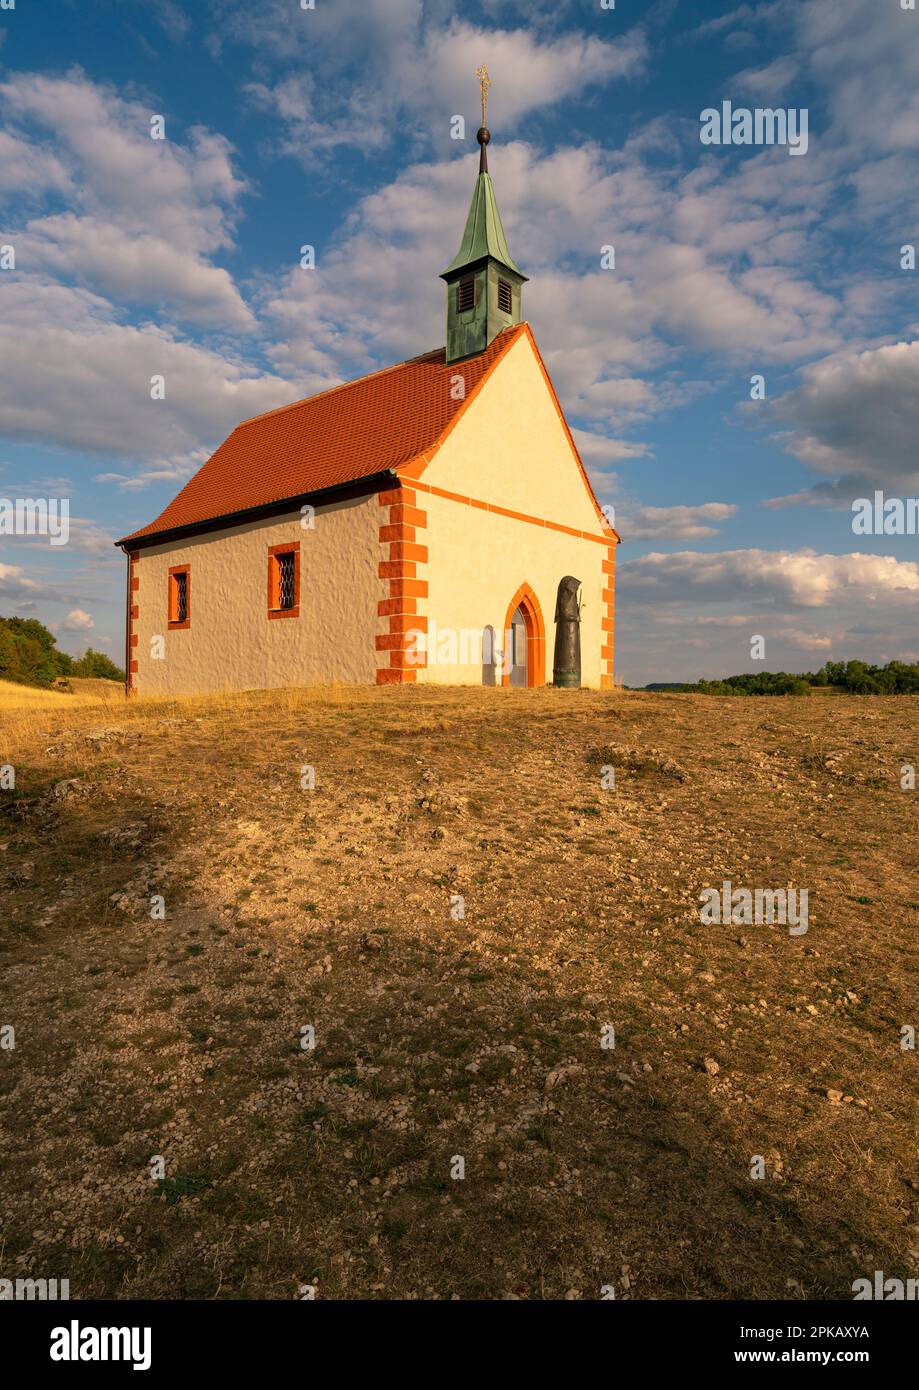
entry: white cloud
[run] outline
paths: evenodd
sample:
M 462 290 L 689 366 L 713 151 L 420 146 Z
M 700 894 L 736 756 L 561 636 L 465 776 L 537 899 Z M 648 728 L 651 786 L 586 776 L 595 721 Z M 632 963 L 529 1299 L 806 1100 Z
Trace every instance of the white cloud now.
M 735 602 L 739 594 L 779 607 L 817 608 L 833 603 L 868 605 L 905 601 L 913 608 L 919 591 L 919 563 L 899 561 L 894 557 L 854 553 L 842 555 L 820 554 L 807 549 L 795 552 L 752 549 L 703 553 L 688 551 L 666 554 L 657 552 L 620 564 L 616 586 L 627 595 L 627 601 L 658 603 Z
M 623 506 L 617 514 L 622 534 L 630 540 L 660 538 L 687 539 L 700 539 L 718 534 L 717 525 L 710 524 L 724 522 L 736 514 L 739 508 L 733 504 L 711 502 L 694 506 L 680 505 L 665 507 L 642 506 L 634 507 Z
M 179 42 L 185 39 L 191 26 L 191 20 L 175 0 L 158 0 L 152 8 L 152 16 L 170 37 Z
M 301 392 L 277 376 L 256 372 L 150 324 L 138 327 L 117 322 L 109 302 L 87 292 L 45 282 L 17 280 L 0 276 L 0 358 L 5 365 L 0 377 L 0 430 L 9 438 L 31 440 L 170 466 L 207 442 L 216 445 L 241 419 L 296 399 Z M 150 380 L 155 373 L 166 377 L 166 400 L 150 400 Z
M 834 643 L 832 637 L 824 634 L 813 633 L 797 628 L 783 628 L 782 637 L 785 642 L 796 649 L 808 652 L 821 653 L 827 656 L 832 650 Z
M 868 485 L 905 490 L 919 489 L 919 342 L 903 342 L 865 351 L 840 353 L 805 367 L 801 386 L 773 402 L 773 410 L 794 427 L 788 447 L 819 474 L 843 475 L 840 492 L 848 488 L 850 499 Z
M 67 615 L 63 622 L 63 631 L 78 632 L 92 630 L 95 626 L 93 617 L 84 610 L 75 607 Z
M 54 152 L 17 136 L 9 131 L 0 130 L 0 194 L 15 193 L 19 197 L 33 198 L 49 191 L 60 194 L 72 191 L 71 179 L 63 164 Z
M 793 55 L 782 55 L 762 67 L 747 69 L 736 76 L 731 83 L 732 88 L 746 95 L 766 100 L 766 104 L 774 106 L 777 99 L 797 76 L 799 71 L 799 62 Z
M 904 11 L 898 3 L 877 5 L 876 0 L 809 0 L 792 8 L 797 48 L 808 56 L 813 74 L 824 84 L 830 100 L 836 139 L 854 142 L 859 148 L 889 151 L 898 148 L 919 149 L 919 46 L 915 29 L 917 13 Z
M 583 429 L 573 429 L 572 434 L 583 462 L 605 471 L 610 464 L 622 460 L 647 457 L 650 451 L 646 443 L 639 441 L 629 441 L 610 437 L 600 433 Z
M 18 271 L 49 273 L 74 279 L 78 283 L 100 291 L 119 302 L 160 305 L 195 323 L 207 326 L 227 326 L 243 332 L 255 327 L 254 317 L 225 269 L 209 264 L 204 257 L 182 249 L 161 237 L 134 232 L 96 217 L 68 213 L 33 220 L 15 238 Z
M 0 598 L 12 601 L 14 605 L 22 610 L 35 611 L 35 599 L 43 599 L 50 602 L 68 602 L 67 598 L 56 590 L 40 581 L 30 578 L 21 566 L 11 565 L 0 562 Z
M 56 549 L 54 553 L 63 553 L 67 551 L 85 552 L 100 560 L 110 559 L 115 538 L 103 527 L 93 520 L 71 515 L 68 520 L 68 536 L 66 545 Z M 5 539 L 8 545 L 29 549 L 48 551 L 47 537 L 12 536 Z M 17 491 L 16 496 L 58 496 L 54 489 L 35 490 Z
M 485 54 L 493 84 L 489 99 L 489 123 L 507 133 L 526 115 L 590 88 L 639 75 L 648 60 L 648 45 L 639 26 L 610 38 L 575 33 L 551 34 L 533 27 L 530 13 L 525 28 L 486 27 L 421 6 L 418 0 L 338 0 L 334 6 L 318 6 L 306 19 L 292 14 L 288 0 L 264 0 L 259 7 L 239 3 L 221 8 L 227 37 L 250 44 L 281 70 L 250 83 L 248 92 L 262 108 L 272 109 L 289 127 L 281 149 L 307 163 L 343 144 L 368 152 L 399 139 L 447 148 L 449 114 L 464 113 L 474 132 L 477 92 L 474 75 Z M 323 75 L 318 81 L 306 66 Z
M 109 88 L 91 82 L 77 70 L 63 78 L 19 73 L 0 83 L 0 98 L 7 106 L 7 118 L 20 125 L 32 123 L 47 134 L 62 161 L 73 161 L 80 172 L 81 192 L 87 211 L 108 216 L 122 226 L 163 237 L 184 248 L 201 252 L 216 245 L 230 245 L 231 210 L 245 188 L 232 169 L 230 143 L 223 137 L 196 126 L 189 131 L 187 145 L 174 138 L 151 140 L 149 116 L 162 113 L 134 101 L 126 101 Z
M 190 450 L 183 455 L 178 455 L 171 459 L 154 459 L 147 465 L 133 473 L 111 472 L 100 473 L 95 476 L 94 481 L 101 483 L 114 483 L 122 490 L 129 491 L 142 489 L 156 482 L 186 482 L 210 456 L 212 450 L 206 448 Z
M 69 531 L 68 548 L 89 553 L 98 559 L 110 559 L 113 555 L 114 538 L 108 530 L 91 519 L 71 516 L 69 520 Z
M 0 84 L 0 105 L 12 130 L 0 138 L 0 187 L 33 199 L 38 194 L 67 192 L 72 208 L 33 219 L 25 227 L 7 226 L 7 239 L 16 247 L 19 272 L 66 274 L 92 289 L 100 289 L 131 302 L 165 305 L 179 316 L 211 326 L 213 323 L 240 329 L 252 326 L 252 317 L 227 271 L 208 263 L 215 252 L 233 246 L 233 228 L 245 183 L 233 172 L 231 146 L 224 137 L 195 126 L 183 143 L 169 130 L 168 113 L 157 112 L 90 81 L 78 69 L 63 77 L 16 73 Z M 167 140 L 150 139 L 150 115 L 167 114 Z
M 514 142 L 493 147 L 491 167 L 511 249 L 533 280 L 524 289 L 524 311 L 541 342 L 550 373 L 570 414 L 603 426 L 596 434 L 612 436 L 715 387 L 715 378 L 682 380 L 675 371 L 652 382 L 640 375 L 674 358 L 679 344 L 762 361 L 794 359 L 811 352 L 833 350 L 840 341 L 833 320 L 839 305 L 788 268 L 734 266 L 731 254 L 711 255 L 704 246 L 710 218 L 697 218 L 698 246 L 673 239 L 673 217 L 679 205 L 660 175 L 589 145 L 546 154 Z M 458 159 L 410 165 L 394 181 L 358 202 L 339 239 L 320 252 L 317 271 L 292 270 L 278 286 L 266 292 L 260 309 L 277 342 L 270 355 L 279 374 L 308 371 L 316 388 L 443 343 L 443 294 L 429 248 L 440 245 L 444 264 L 458 243 L 475 177 L 475 156 Z M 600 270 L 600 249 L 614 237 L 618 262 L 614 273 Z M 627 446 L 631 457 L 645 450 L 638 443 Z M 721 224 L 729 220 L 728 210 L 718 207 Z
M 489 118 L 497 129 L 511 129 L 521 118 L 537 108 L 553 104 L 586 88 L 636 76 L 643 70 L 649 53 L 643 31 L 633 29 L 613 41 L 571 33 L 542 41 L 526 29 L 486 30 L 455 19 L 446 31 L 435 29 L 428 30 L 420 58 L 426 89 L 421 101 L 427 100 L 431 113 L 444 110 L 444 102 L 457 112 L 469 108 L 471 78 L 486 51 L 493 88 L 489 95 Z M 407 52 L 402 57 L 404 78 L 409 82 L 417 59 Z
M 694 626 L 709 626 L 721 628 L 743 627 L 757 620 L 753 615 L 700 615 L 691 620 Z M 663 609 L 657 616 L 661 622 L 672 622 L 672 614 Z

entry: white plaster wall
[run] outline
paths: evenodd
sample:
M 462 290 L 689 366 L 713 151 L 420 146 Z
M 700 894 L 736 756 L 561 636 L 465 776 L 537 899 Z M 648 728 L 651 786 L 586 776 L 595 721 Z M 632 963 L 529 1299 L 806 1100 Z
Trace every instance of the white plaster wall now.
M 551 682 L 555 632 L 554 614 L 558 582 L 568 573 L 582 580 L 581 645 L 582 685 L 600 688 L 602 631 L 600 623 L 606 612 L 601 593 L 607 582 L 601 567 L 607 555 L 606 546 L 419 492 L 419 502 L 429 513 L 425 540 L 429 548 L 427 615 L 429 624 L 428 667 L 418 671 L 418 681 L 453 684 L 482 684 L 481 657 L 444 665 L 437 657 L 437 632 L 442 629 L 481 631 L 487 625 L 494 626 L 501 647 L 508 605 L 524 581 L 535 591 L 542 611 L 546 636 L 546 682 Z
M 477 397 L 471 403 L 422 476 L 423 482 L 599 535 L 602 528 L 530 342 L 524 334 L 499 363 Z
M 374 683 L 376 667 L 377 602 L 387 591 L 377 572 L 382 553 L 378 538 L 381 512 L 376 494 L 316 509 L 314 530 L 301 528 L 299 512 L 209 533 L 178 542 L 140 549 L 138 615 L 133 627 L 140 640 L 132 654 L 138 662 L 135 682 L 140 696 L 327 683 L 332 681 Z M 268 547 L 300 538 L 300 616 L 270 620 L 267 615 Z M 170 566 L 191 565 L 191 626 L 170 631 L 167 625 L 167 579 Z M 165 637 L 166 659 L 151 659 L 151 637 Z

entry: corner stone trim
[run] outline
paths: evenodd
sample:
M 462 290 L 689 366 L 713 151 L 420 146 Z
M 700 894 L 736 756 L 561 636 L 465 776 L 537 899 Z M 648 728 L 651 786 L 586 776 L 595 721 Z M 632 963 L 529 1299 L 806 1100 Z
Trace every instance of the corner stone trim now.
M 378 576 L 389 583 L 389 597 L 378 602 L 378 616 L 383 620 L 383 630 L 375 638 L 378 660 L 384 661 L 388 652 L 388 663 L 377 668 L 376 681 L 377 685 L 415 683 L 418 669 L 426 666 L 426 653 L 409 652 L 408 633 L 413 630 L 427 632 L 427 616 L 419 612 L 419 604 L 428 597 L 428 580 L 419 577 L 418 569 L 428 563 L 428 547 L 418 542 L 418 533 L 427 528 L 427 513 L 417 508 L 417 495 L 415 489 L 399 485 L 378 495 L 379 505 L 386 510 L 386 520 L 379 525 L 379 538 L 385 557 L 379 564 Z
M 139 564 L 140 552 L 134 549 L 129 556 L 129 580 L 128 655 L 126 671 L 126 692 L 128 696 L 137 695 L 137 686 L 135 678 L 138 669 L 138 661 L 135 654 L 139 639 L 134 626 L 139 614 Z
M 614 615 L 615 593 L 615 565 L 616 547 L 612 545 L 608 549 L 607 558 L 603 563 L 603 571 L 605 583 L 601 596 L 605 606 L 605 615 L 602 621 L 601 670 L 601 689 L 613 688 L 614 656 Z

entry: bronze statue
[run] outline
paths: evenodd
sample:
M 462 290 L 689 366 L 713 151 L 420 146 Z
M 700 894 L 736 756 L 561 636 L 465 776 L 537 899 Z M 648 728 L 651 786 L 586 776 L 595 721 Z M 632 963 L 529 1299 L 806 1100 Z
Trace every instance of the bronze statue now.
M 581 684 L 580 635 L 580 605 L 577 597 L 582 581 L 569 575 L 564 577 L 559 583 L 555 614 L 556 630 L 553 672 L 553 683 L 555 687 L 579 689 Z

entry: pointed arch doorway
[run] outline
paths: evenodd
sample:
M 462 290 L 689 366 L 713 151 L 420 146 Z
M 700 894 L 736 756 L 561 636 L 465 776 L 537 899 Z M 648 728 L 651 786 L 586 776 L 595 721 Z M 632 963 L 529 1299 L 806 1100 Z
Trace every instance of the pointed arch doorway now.
M 530 586 L 524 582 L 510 601 L 503 629 L 505 659 L 502 680 L 503 686 L 542 686 L 545 682 L 545 627 L 538 599 Z

